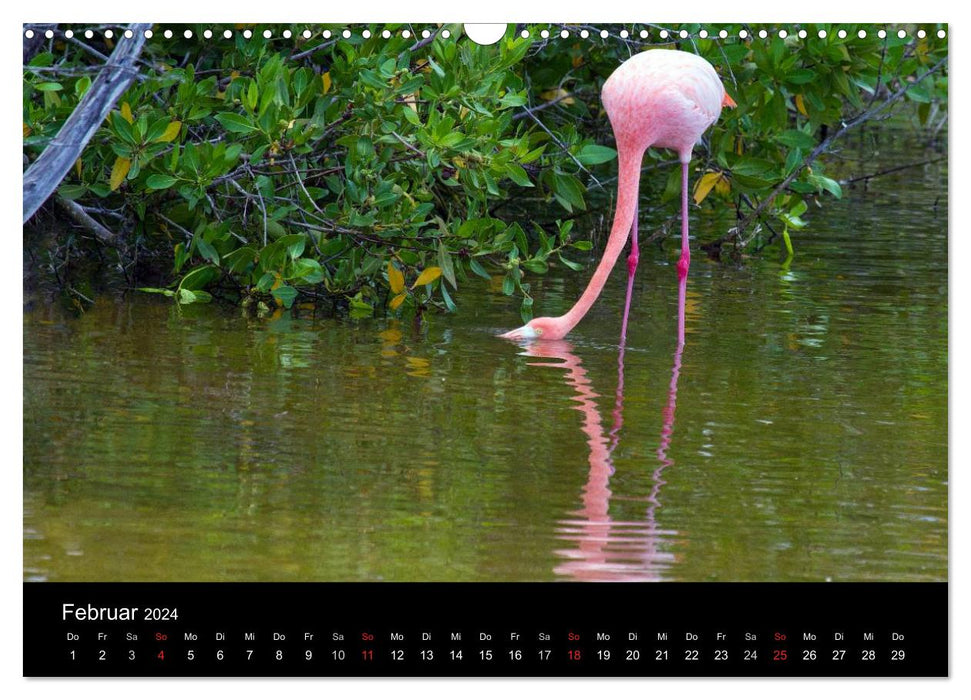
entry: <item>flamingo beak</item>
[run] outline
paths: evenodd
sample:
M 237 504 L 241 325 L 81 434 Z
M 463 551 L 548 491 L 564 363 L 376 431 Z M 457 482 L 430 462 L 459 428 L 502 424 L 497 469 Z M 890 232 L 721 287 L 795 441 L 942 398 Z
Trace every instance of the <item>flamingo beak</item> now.
M 722 107 L 735 108 L 738 106 L 733 99 L 729 96 L 727 92 L 723 95 Z
M 501 334 L 497 337 L 513 340 L 531 340 L 536 338 L 539 336 L 532 327 L 526 325 L 503 334 Z

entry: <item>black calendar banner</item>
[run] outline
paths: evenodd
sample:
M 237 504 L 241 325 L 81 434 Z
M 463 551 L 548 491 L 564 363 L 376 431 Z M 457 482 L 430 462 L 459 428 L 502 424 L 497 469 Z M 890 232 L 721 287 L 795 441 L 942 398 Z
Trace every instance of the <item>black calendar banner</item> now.
M 773 677 L 900 676 L 947 676 L 947 584 L 340 584 L 25 584 L 25 676 L 758 676 Z

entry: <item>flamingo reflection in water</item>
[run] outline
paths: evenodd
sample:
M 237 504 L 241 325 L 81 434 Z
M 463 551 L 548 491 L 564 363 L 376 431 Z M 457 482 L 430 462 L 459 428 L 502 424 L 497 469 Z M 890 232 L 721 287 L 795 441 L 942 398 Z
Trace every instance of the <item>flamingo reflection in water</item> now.
M 582 507 L 573 513 L 574 517 L 561 521 L 558 530 L 560 538 L 576 543 L 576 547 L 556 552 L 566 560 L 554 569 L 555 574 L 583 581 L 663 581 L 666 572 L 675 561 L 675 554 L 664 549 L 664 543 L 678 532 L 660 528 L 657 518 L 660 491 L 665 482 L 661 474 L 674 463 L 668 455 L 674 429 L 678 382 L 684 345 L 686 276 L 679 283 L 678 336 L 657 454 L 658 462 L 652 473 L 652 489 L 644 500 L 647 504 L 643 521 L 614 520 L 610 514 L 611 498 L 610 479 L 615 470 L 611 455 L 618 445 L 623 424 L 624 357 L 626 346 L 626 316 L 618 354 L 618 376 L 612 427 L 606 432 L 596 401 L 599 397 L 571 343 L 565 340 L 539 342 L 528 345 L 523 353 L 530 357 L 559 360 L 559 362 L 531 362 L 532 366 L 565 369 L 565 380 L 574 391 L 575 408 L 583 415 L 582 429 L 588 439 L 590 468 L 582 497 Z

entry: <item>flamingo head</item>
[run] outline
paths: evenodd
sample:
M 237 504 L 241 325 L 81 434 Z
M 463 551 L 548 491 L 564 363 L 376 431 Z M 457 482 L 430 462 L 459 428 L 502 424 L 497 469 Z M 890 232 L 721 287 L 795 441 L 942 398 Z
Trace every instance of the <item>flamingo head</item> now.
M 565 327 L 562 318 L 540 317 L 532 320 L 524 326 L 499 335 L 499 337 L 512 340 L 560 340 L 571 330 Z

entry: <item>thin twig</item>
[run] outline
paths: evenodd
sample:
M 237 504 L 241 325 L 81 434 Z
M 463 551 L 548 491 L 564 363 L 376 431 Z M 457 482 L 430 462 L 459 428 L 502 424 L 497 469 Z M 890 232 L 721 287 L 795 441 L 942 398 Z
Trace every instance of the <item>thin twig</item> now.
M 72 37 L 63 36 L 64 40 L 79 47 L 97 58 L 101 61 L 105 63 L 110 59 L 105 55 L 72 36 Z
M 94 305 L 94 301 L 77 290 L 73 286 L 69 285 L 67 287 L 68 291 L 74 294 L 90 304 Z
M 391 134 L 408 149 L 414 152 L 424 159 L 426 158 L 426 154 L 422 151 L 410 143 L 393 130 Z
M 195 235 L 190 231 L 161 213 L 157 213 L 157 217 L 158 216 L 170 225 L 174 227 L 183 233 L 187 240 L 191 240 Z
M 947 159 L 944 155 L 936 158 L 894 167 L 865 175 L 841 180 L 839 180 L 839 184 L 843 185 L 850 184 L 861 181 L 865 181 L 904 170 L 931 164 Z
M 549 101 L 531 109 L 532 113 L 542 111 L 551 107 L 566 99 L 574 97 L 575 93 L 569 92 L 571 93 L 564 93 Z M 517 121 L 530 116 L 528 109 L 524 111 L 513 114 L 512 121 Z
M 548 134 L 555 144 L 575 162 L 581 170 L 588 174 L 598 187 L 603 189 L 603 186 L 597 178 L 570 152 L 568 147 L 552 132 L 548 129 L 529 107 L 524 107 L 525 112 L 531 118 Z
M 332 39 L 324 42 L 302 52 L 290 56 L 290 60 L 294 61 L 299 60 L 335 43 L 337 39 Z
M 408 49 L 408 51 L 413 52 L 431 43 L 436 39 L 438 35 L 438 31 L 434 31 L 436 32 L 431 32 L 429 36 L 424 38 L 417 42 Z

